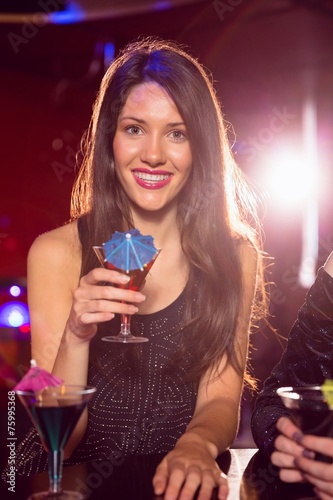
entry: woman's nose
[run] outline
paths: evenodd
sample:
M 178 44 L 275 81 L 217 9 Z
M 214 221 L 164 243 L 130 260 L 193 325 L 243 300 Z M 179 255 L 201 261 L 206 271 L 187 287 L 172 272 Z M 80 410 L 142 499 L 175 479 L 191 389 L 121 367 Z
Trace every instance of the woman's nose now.
M 162 165 L 166 162 L 166 155 L 165 150 L 163 144 L 163 140 L 157 137 L 148 137 L 144 144 L 141 154 L 141 161 L 144 163 L 149 164 L 149 166 L 154 167 Z

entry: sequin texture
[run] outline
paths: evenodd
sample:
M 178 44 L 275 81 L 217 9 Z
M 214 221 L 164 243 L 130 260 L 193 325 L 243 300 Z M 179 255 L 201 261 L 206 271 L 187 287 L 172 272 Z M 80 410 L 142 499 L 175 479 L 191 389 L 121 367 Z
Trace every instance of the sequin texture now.
M 136 315 L 132 318 L 134 334 L 148 336 L 149 342 L 142 344 L 112 344 L 100 340 L 104 335 L 117 333 L 119 326 L 118 316 L 111 322 L 104 324 L 92 342 L 88 376 L 88 383 L 98 389 L 89 405 L 89 419 L 88 428 L 82 442 L 67 463 L 73 464 L 96 460 L 112 460 L 134 454 L 166 453 L 171 450 L 184 432 L 194 413 L 197 391 L 197 387 L 185 380 L 191 356 L 189 351 L 175 366 L 173 362 L 182 333 L 180 326 L 184 311 L 185 290 L 176 301 L 161 311 L 150 315 Z M 46 453 L 42 449 L 37 433 L 32 429 L 19 446 L 17 466 L 19 474 L 29 475 L 45 469 L 47 461 Z

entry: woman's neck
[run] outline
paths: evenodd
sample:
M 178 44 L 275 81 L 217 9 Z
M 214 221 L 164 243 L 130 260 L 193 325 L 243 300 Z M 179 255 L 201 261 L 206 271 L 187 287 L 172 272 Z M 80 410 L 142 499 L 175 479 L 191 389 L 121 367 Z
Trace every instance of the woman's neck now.
M 132 215 L 135 228 L 139 229 L 142 234 L 153 236 L 156 247 L 161 248 L 165 248 L 171 241 L 176 242 L 180 242 L 180 235 L 178 225 L 177 223 L 176 210 L 169 210 L 171 209 L 157 212 L 151 212 L 135 210 L 132 210 Z

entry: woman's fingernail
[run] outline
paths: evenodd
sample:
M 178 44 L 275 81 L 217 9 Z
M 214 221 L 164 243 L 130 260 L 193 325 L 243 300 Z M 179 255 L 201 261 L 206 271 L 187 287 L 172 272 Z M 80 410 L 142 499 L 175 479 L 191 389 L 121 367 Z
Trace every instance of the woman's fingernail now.
M 302 453 L 302 455 L 306 458 L 310 459 L 314 459 L 315 457 L 315 453 L 313 451 L 306 449 L 304 449 Z
M 121 281 L 123 283 L 128 283 L 130 281 L 130 277 L 124 274 L 120 274 L 119 277 L 119 281 Z
M 141 301 L 139 302 L 143 302 L 146 298 L 142 293 L 137 293 L 135 296 L 136 300 Z
M 134 314 L 138 312 L 139 309 L 133 305 L 129 305 L 128 308 L 128 312 L 130 313 L 134 313 Z
M 295 442 L 299 444 L 301 444 L 303 438 L 303 434 L 300 432 L 295 432 L 292 437 Z

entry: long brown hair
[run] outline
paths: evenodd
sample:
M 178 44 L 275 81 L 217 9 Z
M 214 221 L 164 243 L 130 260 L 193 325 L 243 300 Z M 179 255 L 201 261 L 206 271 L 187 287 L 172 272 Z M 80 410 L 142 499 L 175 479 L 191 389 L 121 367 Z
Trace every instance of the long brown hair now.
M 108 69 L 103 79 L 94 107 L 91 122 L 83 141 L 83 154 L 80 171 L 73 189 L 71 215 L 73 219 L 80 217 L 83 228 L 82 253 L 82 276 L 98 264 L 91 249 L 95 245 L 107 241 L 115 230 L 124 230 L 133 226 L 128 201 L 116 176 L 112 146 L 119 114 L 132 87 L 147 81 L 156 82 L 166 90 L 176 105 L 184 121 L 190 140 L 193 162 L 190 178 L 182 193 L 178 208 L 178 220 L 183 251 L 189 262 L 188 299 L 183 328 L 183 346 L 191 345 L 195 351 L 189 376 L 194 380 L 200 378 L 207 369 L 215 370 L 224 353 L 235 368 L 241 371 L 235 352 L 235 334 L 242 296 L 242 273 L 239 252 L 239 243 L 245 240 L 257 248 L 259 260 L 258 274 L 262 279 L 262 267 L 260 247 L 260 233 L 253 194 L 231 154 L 227 133 L 217 97 L 209 74 L 197 60 L 177 44 L 157 39 L 148 38 L 134 42 L 126 47 Z M 255 302 L 254 310 L 265 310 L 265 288 L 262 280 L 261 292 Z M 193 309 L 191 296 L 195 283 L 198 283 L 196 305 Z

